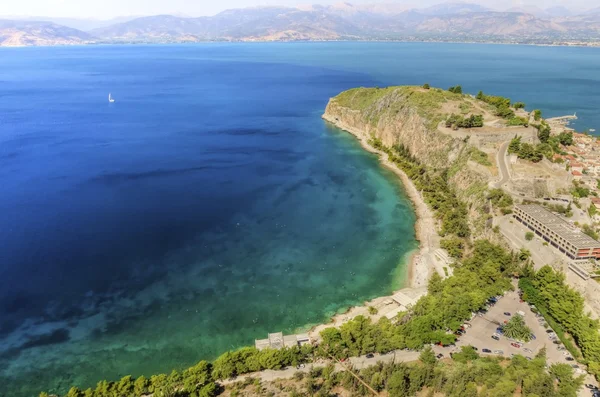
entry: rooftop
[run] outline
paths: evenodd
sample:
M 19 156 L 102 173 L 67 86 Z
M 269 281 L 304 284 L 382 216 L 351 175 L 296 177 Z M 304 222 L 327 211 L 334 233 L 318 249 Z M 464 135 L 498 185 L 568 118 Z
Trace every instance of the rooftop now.
M 591 248 L 596 248 L 600 246 L 600 242 L 593 239 L 558 216 L 538 205 L 516 205 L 516 207 L 526 213 L 534 219 L 570 243 L 578 249 Z

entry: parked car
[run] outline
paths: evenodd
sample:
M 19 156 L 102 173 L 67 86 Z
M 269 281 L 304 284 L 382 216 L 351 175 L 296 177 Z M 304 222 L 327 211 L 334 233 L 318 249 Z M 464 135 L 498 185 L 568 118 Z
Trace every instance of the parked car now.
M 548 329 L 547 328 L 546 333 L 553 333 L 553 330 L 552 329 Z
M 490 349 L 484 348 L 482 350 L 483 353 L 492 353 L 492 351 Z
M 532 350 L 528 348 L 524 348 L 523 351 L 527 353 L 533 353 L 533 352 Z
M 590 384 L 585 384 L 585 388 L 586 387 L 589 389 L 593 390 L 597 390 L 598 388 L 597 386 Z
M 502 355 L 505 353 L 501 350 L 494 350 L 494 351 L 493 353 L 498 355 Z
M 557 340 L 553 340 L 553 344 L 560 345 L 561 343 L 561 341 Z
M 576 364 L 572 364 L 571 367 L 575 369 L 579 369 L 579 366 Z
M 509 316 L 511 316 L 511 313 L 509 312 L 504 312 L 504 315 Z
M 511 346 L 515 347 L 516 348 L 520 348 L 521 346 L 517 343 L 513 342 L 512 344 L 511 342 Z
M 537 339 L 535 335 L 535 334 L 532 333 L 530 336 L 532 340 L 536 340 Z
M 569 356 L 565 358 L 567 361 L 574 361 L 574 358 Z
M 374 354 L 370 353 L 369 352 L 366 356 L 366 358 L 371 359 L 369 358 L 374 358 Z
M 492 335 L 491 338 L 497 341 L 501 340 L 500 339 L 500 337 L 496 335 Z
M 560 346 L 556 349 L 559 351 L 564 351 L 567 349 L 563 346 Z
M 439 360 L 440 359 L 444 357 L 445 356 L 441 353 L 436 356 Z

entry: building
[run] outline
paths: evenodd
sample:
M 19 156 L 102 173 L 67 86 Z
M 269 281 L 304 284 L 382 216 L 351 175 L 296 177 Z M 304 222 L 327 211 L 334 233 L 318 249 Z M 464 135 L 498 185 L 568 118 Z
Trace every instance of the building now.
M 255 347 L 260 350 L 267 348 L 276 349 L 280 349 L 284 347 L 291 348 L 289 347 L 300 346 L 310 343 L 310 338 L 308 334 L 304 334 L 290 335 L 284 336 L 282 332 L 268 334 L 268 338 L 260 340 L 255 340 Z
M 600 243 L 582 232 L 558 216 L 538 205 L 516 205 L 514 209 L 514 218 L 522 223 L 558 250 L 574 260 L 600 259 Z

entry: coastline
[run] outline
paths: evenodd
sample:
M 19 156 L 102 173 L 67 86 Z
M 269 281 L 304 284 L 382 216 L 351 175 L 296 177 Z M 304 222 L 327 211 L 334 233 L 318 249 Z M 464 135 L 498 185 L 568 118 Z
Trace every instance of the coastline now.
M 393 292 L 392 295 L 378 297 L 359 305 L 348 308 L 345 312 L 337 314 L 331 317 L 329 322 L 313 326 L 308 332 L 312 340 L 319 340 L 321 330 L 333 326 L 338 327 L 347 321 L 359 315 L 371 317 L 375 322 L 392 310 L 380 310 L 388 306 L 393 294 L 401 292 L 408 296 L 419 297 L 426 293 L 427 284 L 431 274 L 436 271 L 443 277 L 444 273 L 435 266 L 434 252 L 439 248 L 440 238 L 437 232 L 436 221 L 432 211 L 427 205 L 420 193 L 405 172 L 388 160 L 383 152 L 370 146 L 364 137 L 364 133 L 342 123 L 324 114 L 322 118 L 338 128 L 354 136 L 359 142 L 364 150 L 377 155 L 381 164 L 397 175 L 400 180 L 416 214 L 415 233 L 419 246 L 408 257 L 408 281 L 404 288 Z M 369 314 L 370 306 L 379 310 L 376 314 Z

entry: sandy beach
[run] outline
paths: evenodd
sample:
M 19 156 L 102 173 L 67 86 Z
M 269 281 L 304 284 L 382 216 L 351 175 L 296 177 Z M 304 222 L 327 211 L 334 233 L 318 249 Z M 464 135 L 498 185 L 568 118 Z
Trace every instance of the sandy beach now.
M 416 238 L 419 242 L 419 248 L 411 254 L 409 259 L 407 285 L 394 293 L 401 292 L 409 296 L 417 297 L 425 293 L 429 278 L 433 271 L 437 271 L 444 277 L 443 269 L 436 259 L 434 253 L 439 248 L 440 238 L 437 232 L 436 220 L 433 213 L 424 201 L 421 194 L 406 174 L 392 162 L 388 160 L 385 153 L 370 146 L 361 131 L 355 131 L 350 127 L 331 119 L 324 115 L 324 119 L 356 137 L 364 149 L 379 156 L 380 162 L 398 176 L 402 182 L 407 195 L 411 201 L 417 217 L 415 225 Z M 375 321 L 393 311 L 398 305 L 392 303 L 391 295 L 376 298 L 366 302 L 361 306 L 350 307 L 346 312 L 333 316 L 330 322 L 313 327 L 309 332 L 310 337 L 318 341 L 320 332 L 325 328 L 333 326 L 339 327 L 345 322 L 359 315 L 370 317 Z M 369 315 L 369 307 L 377 308 L 377 314 Z

